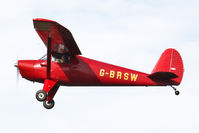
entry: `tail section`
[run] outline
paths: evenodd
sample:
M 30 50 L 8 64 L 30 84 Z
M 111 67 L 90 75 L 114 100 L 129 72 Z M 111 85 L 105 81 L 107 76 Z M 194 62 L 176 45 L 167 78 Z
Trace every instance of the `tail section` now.
M 183 77 L 184 70 L 183 66 L 183 62 L 181 57 L 177 50 L 170 48 L 166 50 L 165 50 L 159 59 L 152 72 L 148 77 L 157 83 L 161 85 L 178 85 L 180 84 Z

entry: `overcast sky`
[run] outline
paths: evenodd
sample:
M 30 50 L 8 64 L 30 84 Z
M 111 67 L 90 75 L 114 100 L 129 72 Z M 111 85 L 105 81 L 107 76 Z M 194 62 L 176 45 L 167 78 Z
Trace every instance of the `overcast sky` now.
M 1 51 L 0 80 L 1 84 L 0 91 L 0 132 L 5 133 L 32 133 L 41 132 L 53 133 L 57 132 L 74 133 L 158 133 L 199 133 L 199 89 L 198 85 L 199 51 L 199 0 L 94 0 L 78 0 L 74 1 L 68 0 L 45 0 L 41 1 L 37 0 L 32 1 L 22 0 L 7 0 L 0 3 L 0 33 Z M 185 72 L 181 85 L 177 87 L 181 94 L 175 97 L 173 90 L 169 87 L 61 87 L 55 97 L 55 107 L 51 110 L 44 109 L 43 105 L 36 100 L 35 95 L 37 90 L 42 89 L 43 84 L 33 83 L 21 78 L 17 87 L 16 84 L 16 69 L 14 65 L 18 59 L 37 59 L 46 53 L 46 48 L 34 30 L 33 26 L 32 19 L 37 17 L 54 20 L 66 27 L 71 31 L 83 55 L 83 56 L 140 71 L 150 73 L 161 54 L 166 48 L 174 48 L 178 50 L 182 56 L 184 62 Z

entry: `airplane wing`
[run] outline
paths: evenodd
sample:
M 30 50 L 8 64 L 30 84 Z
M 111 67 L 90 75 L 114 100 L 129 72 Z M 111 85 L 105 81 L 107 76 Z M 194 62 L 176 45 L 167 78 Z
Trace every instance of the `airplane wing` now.
M 34 19 L 33 20 L 34 27 L 36 31 L 46 46 L 48 45 L 48 37 L 51 37 L 52 39 L 52 45 L 51 49 L 52 55 L 55 54 L 60 54 L 77 55 L 81 55 L 81 51 L 79 49 L 71 33 L 69 30 L 58 23 L 54 21 L 46 19 L 38 18 Z

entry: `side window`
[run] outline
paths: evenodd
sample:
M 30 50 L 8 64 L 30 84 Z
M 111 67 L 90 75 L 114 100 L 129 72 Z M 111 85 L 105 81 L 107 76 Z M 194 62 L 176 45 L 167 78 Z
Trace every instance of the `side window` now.
M 60 63 L 64 63 L 68 64 L 70 61 L 70 56 L 68 55 L 63 55 L 57 54 L 52 56 L 52 61 L 55 62 Z M 42 60 L 47 60 L 47 56 L 45 56 L 47 55 L 43 56 L 39 59 Z
M 52 61 L 60 63 L 64 63 L 68 64 L 70 61 L 70 56 L 66 55 L 60 55 L 58 56 L 54 56 Z

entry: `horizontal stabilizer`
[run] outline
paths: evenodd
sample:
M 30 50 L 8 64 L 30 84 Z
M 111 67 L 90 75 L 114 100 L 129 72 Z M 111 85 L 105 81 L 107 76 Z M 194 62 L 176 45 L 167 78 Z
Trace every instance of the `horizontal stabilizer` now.
M 148 76 L 146 76 L 153 80 L 159 79 L 160 80 L 169 80 L 179 77 L 177 75 L 171 72 L 157 72 L 153 73 Z
M 178 85 L 179 83 L 174 80 L 178 78 L 178 76 L 177 75 L 171 72 L 155 72 L 147 76 L 149 78 L 155 82 L 160 85 Z

